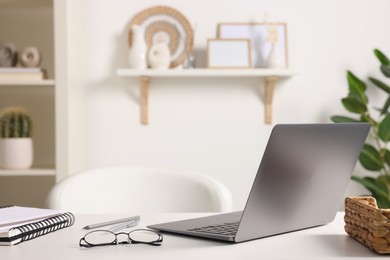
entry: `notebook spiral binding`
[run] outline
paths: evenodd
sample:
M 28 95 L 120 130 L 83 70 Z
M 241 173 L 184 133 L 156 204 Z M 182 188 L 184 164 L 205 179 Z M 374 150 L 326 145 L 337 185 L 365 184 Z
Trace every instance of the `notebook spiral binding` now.
M 69 212 L 60 215 L 48 218 L 37 222 L 26 224 L 22 226 L 14 228 L 21 232 L 20 236 L 21 240 L 16 243 L 16 244 L 33 239 L 37 237 L 42 236 L 55 231 L 74 225 L 75 218 L 73 214 Z

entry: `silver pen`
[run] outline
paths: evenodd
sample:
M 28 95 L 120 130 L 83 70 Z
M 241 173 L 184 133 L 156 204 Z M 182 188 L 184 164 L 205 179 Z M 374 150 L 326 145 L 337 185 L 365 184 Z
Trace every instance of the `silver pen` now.
M 140 216 L 136 216 L 125 218 L 119 219 L 105 222 L 99 223 L 88 225 L 82 228 L 85 229 L 91 229 L 100 227 L 105 226 L 106 226 L 119 223 L 128 222 L 134 220 L 140 220 Z
M 109 229 L 109 231 L 114 232 L 127 228 L 137 226 L 140 220 L 139 219 L 137 220 L 133 220 L 128 222 L 122 223 L 119 224 Z

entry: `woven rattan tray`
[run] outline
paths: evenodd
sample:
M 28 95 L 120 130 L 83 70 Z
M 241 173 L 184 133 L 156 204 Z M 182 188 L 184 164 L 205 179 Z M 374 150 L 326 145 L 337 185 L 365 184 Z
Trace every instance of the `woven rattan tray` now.
M 371 197 L 347 197 L 345 200 L 345 215 L 344 219 L 345 223 L 345 230 L 349 236 L 360 242 L 380 254 L 390 254 L 390 209 L 378 209 L 375 198 Z

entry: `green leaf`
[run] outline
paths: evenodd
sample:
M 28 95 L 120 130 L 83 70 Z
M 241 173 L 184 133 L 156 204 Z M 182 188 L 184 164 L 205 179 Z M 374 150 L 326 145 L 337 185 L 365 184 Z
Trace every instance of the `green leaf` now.
M 390 196 L 389 192 L 390 184 L 390 176 L 380 176 L 374 180 L 377 186 L 385 192 L 387 193 L 387 196 L 382 196 L 381 194 L 373 193 L 376 198 L 378 198 L 377 201 L 378 207 L 381 208 L 390 208 Z
M 383 115 L 385 114 L 388 113 L 388 110 L 390 106 L 390 96 L 389 96 L 386 101 L 382 109 L 380 111 L 382 116 Z
M 390 176 L 386 175 L 382 175 L 378 177 L 377 176 L 376 182 L 381 185 L 383 185 L 384 188 L 382 189 L 386 189 L 389 197 L 390 193 L 389 194 L 390 189 Z
M 332 116 L 331 119 L 334 123 L 352 123 L 361 122 L 361 121 L 347 117 L 343 116 Z
M 376 198 L 378 208 L 383 209 L 389 209 L 390 207 L 390 201 L 389 199 L 385 197 L 381 197 L 374 194 L 373 196 Z
M 387 93 L 390 94 L 390 87 L 381 81 L 377 79 L 370 77 L 369 76 L 369 80 L 376 86 L 383 90 Z
M 385 190 L 384 187 L 379 183 L 377 183 L 375 179 L 370 177 L 366 177 L 362 178 L 357 176 L 351 176 L 352 180 L 356 181 L 361 184 L 369 190 L 380 196 L 385 198 L 389 196 L 389 195 L 386 188 Z
M 375 198 L 376 199 L 378 208 L 385 209 L 389 209 L 390 207 L 390 200 L 388 196 L 386 197 L 376 194 L 378 193 L 372 192 L 372 194 Z
M 365 104 L 367 103 L 367 101 L 365 93 L 366 88 L 366 84 L 354 75 L 352 72 L 348 71 L 347 74 L 347 78 L 349 86 L 349 92 L 352 93 L 358 94 L 360 96 L 360 100 Z
M 367 111 L 367 108 L 365 104 L 355 98 L 347 97 L 348 98 L 343 98 L 342 101 L 343 106 L 350 112 L 355 113 L 362 114 Z
M 382 65 L 390 65 L 390 60 L 378 49 L 374 49 L 374 53 L 375 55 L 378 59 Z
M 382 73 L 387 77 L 390 77 L 390 65 L 381 65 L 380 70 L 381 68 Z
M 390 151 L 386 149 L 384 149 L 382 150 L 384 159 L 386 164 L 390 166 Z
M 358 100 L 360 102 L 366 105 L 368 103 L 368 99 L 366 95 L 364 93 L 364 97 L 363 99 L 361 95 L 357 93 L 349 92 L 347 97 Z
M 363 122 L 368 122 L 372 124 L 372 125 L 376 125 L 376 122 L 372 119 L 371 119 L 369 115 L 363 114 L 361 114 L 360 121 Z
M 390 199 L 386 182 L 386 180 L 382 180 L 379 178 L 375 179 L 370 177 L 365 177 L 363 178 L 355 176 L 352 176 L 352 180 L 353 180 L 361 184 L 370 191 L 375 198 L 377 202 L 378 207 L 381 208 L 390 208 Z
M 379 137 L 382 141 L 387 142 L 390 140 L 390 114 L 387 114 L 380 124 L 379 123 L 378 129 L 378 133 Z
M 377 171 L 381 170 L 383 166 L 382 165 L 380 154 L 372 145 L 368 144 L 364 144 L 359 159 L 360 162 L 365 169 L 373 171 Z

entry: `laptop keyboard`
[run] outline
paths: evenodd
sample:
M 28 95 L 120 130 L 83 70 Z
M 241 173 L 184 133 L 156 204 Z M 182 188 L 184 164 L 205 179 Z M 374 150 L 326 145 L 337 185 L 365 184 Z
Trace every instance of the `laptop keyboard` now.
M 239 222 L 234 222 L 232 223 L 227 223 L 215 225 L 213 225 L 201 227 L 190 229 L 188 229 L 188 231 L 192 231 L 206 233 L 222 235 L 235 235 L 237 231 L 239 224 Z

